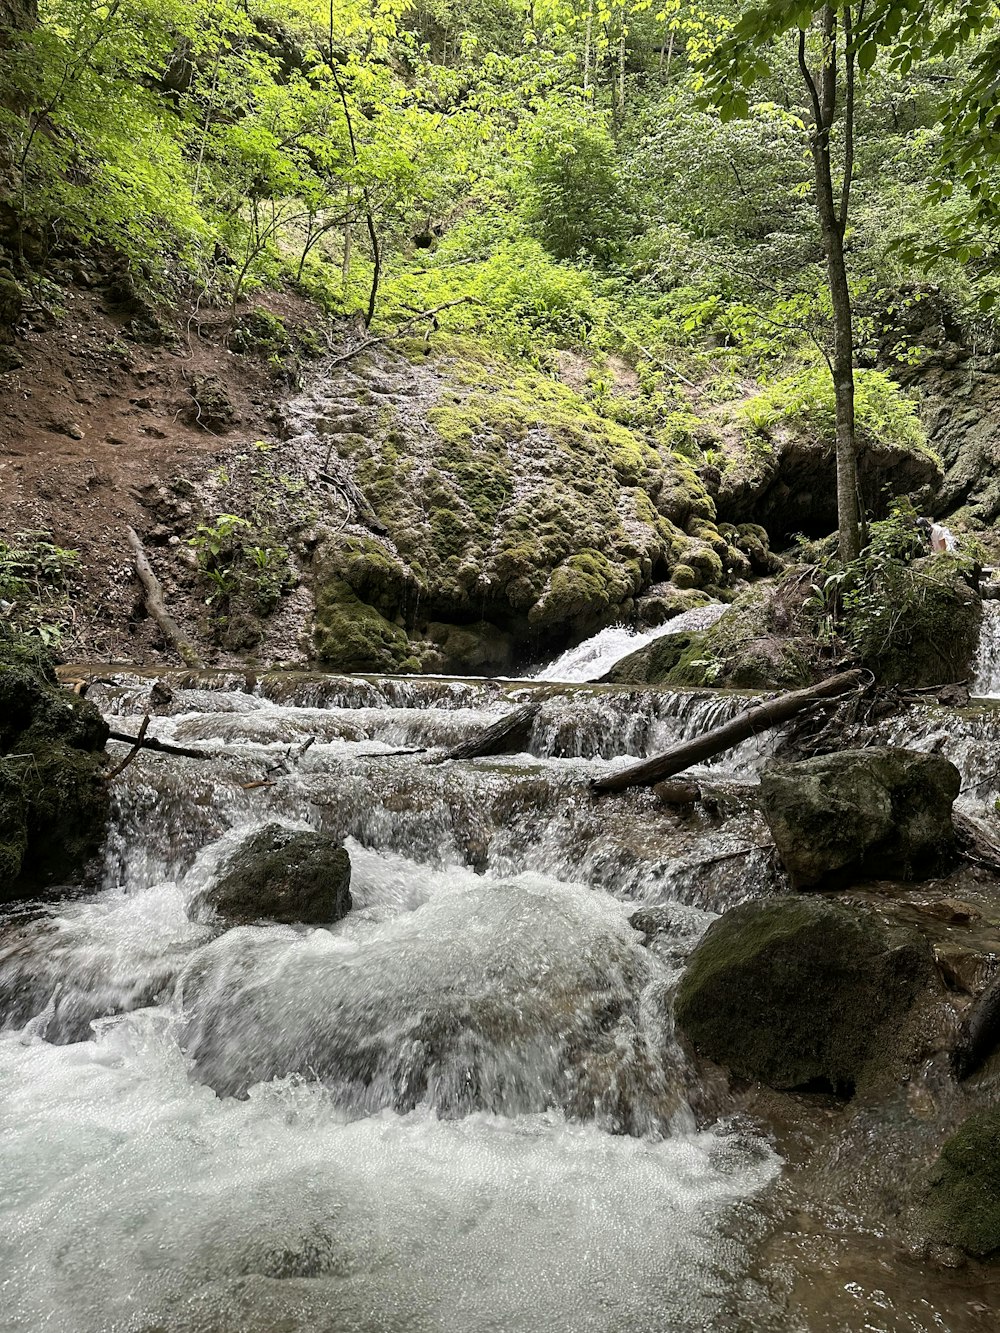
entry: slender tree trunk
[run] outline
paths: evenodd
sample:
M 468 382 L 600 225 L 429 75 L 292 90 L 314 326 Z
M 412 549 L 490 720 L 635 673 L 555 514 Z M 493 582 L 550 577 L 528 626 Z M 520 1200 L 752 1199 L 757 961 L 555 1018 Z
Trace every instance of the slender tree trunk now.
M 624 114 L 626 79 L 626 44 L 627 36 L 626 13 L 623 4 L 622 11 L 622 24 L 619 39 L 618 66 L 618 85 L 616 101 L 615 123 L 617 127 L 621 126 Z
M 588 0 L 585 28 L 584 62 L 583 77 L 583 92 L 588 92 L 590 88 L 591 55 L 593 31 L 594 0 Z
M 837 18 L 835 9 L 828 5 L 821 12 L 823 51 L 818 85 L 807 65 L 804 30 L 799 37 L 799 65 L 810 96 L 814 125 L 810 140 L 822 244 L 825 256 L 833 314 L 834 346 L 831 364 L 836 410 L 836 465 L 839 547 L 841 561 L 855 560 L 860 550 L 860 508 L 859 504 L 853 356 L 853 312 L 843 247 L 849 186 L 846 176 L 841 196 L 844 212 L 839 216 L 834 188 L 829 137 L 836 113 L 837 79 Z M 847 109 L 853 118 L 853 96 Z

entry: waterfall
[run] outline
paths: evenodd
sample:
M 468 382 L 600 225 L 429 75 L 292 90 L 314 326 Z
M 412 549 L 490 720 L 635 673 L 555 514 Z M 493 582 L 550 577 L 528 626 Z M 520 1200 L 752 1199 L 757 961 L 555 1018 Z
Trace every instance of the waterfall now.
M 596 681 L 607 673 L 618 661 L 659 638 L 684 632 L 709 628 L 723 615 L 727 608 L 723 603 L 714 603 L 701 607 L 693 608 L 654 628 L 639 630 L 617 625 L 602 630 L 534 673 L 534 679 L 566 683 Z
M 974 670 L 974 677 L 971 689 L 972 694 L 977 697 L 1000 697 L 1000 601 L 991 599 L 983 601 L 982 608 L 983 612 L 978 650 Z

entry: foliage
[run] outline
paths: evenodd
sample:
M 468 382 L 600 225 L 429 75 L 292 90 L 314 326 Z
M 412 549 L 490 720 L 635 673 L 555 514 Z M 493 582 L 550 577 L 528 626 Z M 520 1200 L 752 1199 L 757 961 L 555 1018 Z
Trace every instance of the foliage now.
M 751 431 L 769 437 L 778 425 L 787 423 L 813 432 L 822 440 L 833 443 L 836 426 L 833 384 L 825 367 L 814 366 L 774 381 L 740 407 L 739 417 Z M 917 403 L 884 373 L 876 370 L 861 370 L 855 374 L 855 403 L 859 432 L 873 442 L 907 448 L 926 448 L 926 436 L 919 417 Z
M 842 567 L 829 559 L 816 569 L 811 596 L 804 607 L 827 637 L 836 632 L 861 663 L 871 669 L 880 683 L 921 685 L 952 681 L 968 668 L 978 640 L 980 607 L 966 580 L 971 577 L 974 557 L 951 553 L 932 556 L 918 527 L 916 511 L 907 501 L 896 501 L 888 518 L 872 524 L 868 543 L 857 559 Z
M 0 540 L 0 610 L 7 625 L 12 629 L 35 634 L 46 644 L 56 644 L 60 636 L 59 626 L 65 615 L 69 581 L 79 562 L 78 552 L 53 544 L 50 533 L 27 531 L 14 534 L 11 541 Z

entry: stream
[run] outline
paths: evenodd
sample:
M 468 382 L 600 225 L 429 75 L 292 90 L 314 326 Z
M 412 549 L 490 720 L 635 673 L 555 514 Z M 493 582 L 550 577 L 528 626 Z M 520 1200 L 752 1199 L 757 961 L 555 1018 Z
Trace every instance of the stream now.
M 783 1246 L 780 1260 L 763 1260 L 767 1238 L 782 1228 L 782 1159 L 759 1127 L 743 1117 L 716 1116 L 673 1034 L 670 997 L 685 957 L 714 916 L 737 902 L 782 888 L 764 824 L 743 794 L 775 738 L 751 740 L 702 773 L 711 809 L 682 820 L 643 790 L 604 803 L 590 796 L 588 779 L 712 726 L 746 706 L 742 696 L 632 691 L 585 683 L 637 644 L 624 630 L 610 647 L 607 631 L 560 669 L 529 681 L 168 672 L 169 701 L 151 704 L 152 673 L 117 671 L 87 696 L 127 732 L 152 710 L 150 735 L 206 750 L 203 760 L 142 753 L 118 779 L 101 889 L 10 909 L 0 935 L 0 1077 L 4 1091 L 0 1145 L 0 1328 L 9 1333 L 627 1333 L 988 1329 L 935 1274 L 912 1275 L 888 1291 L 881 1276 L 846 1275 L 821 1241 Z M 226 855 L 267 822 L 321 830 L 344 840 L 351 857 L 354 911 L 330 929 L 268 924 L 225 929 L 202 900 Z M 891 739 L 948 753 L 963 769 L 967 804 L 992 800 L 1000 714 L 962 718 L 929 706 Z M 526 754 L 474 761 L 433 762 L 444 750 L 529 698 L 542 704 Z M 637 908 L 658 908 L 663 929 L 647 947 L 628 919 Z M 809 1313 L 793 1294 L 803 1283 L 814 1289 Z

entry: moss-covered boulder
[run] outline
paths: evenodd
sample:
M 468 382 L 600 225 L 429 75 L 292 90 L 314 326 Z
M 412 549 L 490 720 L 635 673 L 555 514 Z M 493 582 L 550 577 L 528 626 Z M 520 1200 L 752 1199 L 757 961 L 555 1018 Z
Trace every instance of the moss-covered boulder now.
M 329 925 L 345 916 L 353 907 L 350 891 L 351 864 L 347 851 L 333 838 L 319 833 L 295 830 L 271 823 L 250 836 L 224 864 L 222 876 L 206 894 L 204 901 L 231 925 L 244 924 L 264 919 L 285 923 Z
M 754 523 L 764 526 L 777 543 L 800 533 L 815 537 L 837 530 L 835 433 L 836 419 L 832 380 L 826 367 L 819 365 L 773 381 L 736 409 L 729 443 L 723 453 L 721 475 L 716 497 L 719 518 L 735 524 Z M 894 497 L 908 495 L 926 505 L 942 481 L 941 461 L 928 445 L 916 402 L 882 371 L 856 371 L 856 410 L 859 445 L 858 478 L 863 510 L 877 517 L 885 516 Z
M 800 762 L 770 762 L 761 772 L 761 806 L 786 869 L 796 889 L 839 883 L 858 877 L 924 878 L 938 870 L 954 849 L 955 835 L 951 812 L 962 782 L 957 767 L 941 756 L 895 747 L 872 747 L 820 756 Z
M 969 678 L 978 646 L 982 615 L 982 601 L 967 581 L 965 561 L 949 554 L 941 554 L 906 563 L 886 564 L 884 574 L 845 611 L 844 631 L 863 665 L 871 671 L 880 685 L 915 688 L 945 684 Z
M 47 656 L 24 640 L 2 635 L 0 639 L 0 902 L 30 895 L 47 884 L 74 878 L 103 842 L 109 805 L 107 785 L 102 777 L 103 753 L 109 729 L 96 708 L 59 687 Z
M 306 396 L 294 405 L 291 426 L 307 438 L 323 435 L 331 475 L 345 478 L 343 490 L 359 523 L 331 526 L 315 547 L 316 651 L 322 662 L 343 669 L 382 670 L 412 657 L 436 670 L 435 654 L 425 649 L 430 625 L 493 626 L 521 655 L 535 657 L 635 614 L 635 601 L 654 583 L 671 584 L 675 592 L 726 586 L 747 570 L 746 557 L 717 530 L 713 501 L 688 460 L 640 429 L 624 425 L 573 388 L 472 341 L 441 338 L 418 365 L 382 352 L 343 369 L 335 394 Z
M 410 643 L 405 630 L 390 621 L 373 606 L 361 600 L 343 580 L 334 579 L 317 586 L 315 600 L 315 641 L 317 657 L 324 666 L 335 671 L 398 671 L 411 654 Z
M 777 1089 L 819 1087 L 847 1096 L 864 1083 L 874 1083 L 897 1061 L 902 1024 L 918 992 L 932 980 L 933 964 L 927 944 L 915 933 L 888 930 L 870 911 L 820 898 L 789 897 L 741 904 L 713 923 L 691 956 L 676 994 L 675 1013 L 678 1026 L 699 1052 L 742 1078 L 759 1080 Z
M 617 663 L 606 679 L 615 683 L 664 684 L 682 688 L 718 687 L 772 690 L 795 688 L 813 682 L 818 672 L 817 648 L 814 637 L 796 624 L 787 607 L 782 585 L 749 589 L 737 599 L 717 622 L 704 630 L 653 641 Z
M 981 1259 L 1000 1252 L 1000 1107 L 974 1112 L 945 1144 L 930 1179 L 930 1196 L 927 1212 L 928 1229 L 936 1240 L 955 1246 Z

